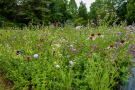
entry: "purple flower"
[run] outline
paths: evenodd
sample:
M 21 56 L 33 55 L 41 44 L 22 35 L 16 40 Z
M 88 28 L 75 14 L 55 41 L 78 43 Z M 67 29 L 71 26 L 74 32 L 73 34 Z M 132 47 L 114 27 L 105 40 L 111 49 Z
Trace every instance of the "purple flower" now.
M 101 21 L 102 21 L 102 19 L 98 20 Z
M 97 16 L 100 17 L 100 15 Z
M 132 75 L 134 71 L 132 70 L 130 70 L 130 75 Z
M 15 37 L 14 37 L 15 39 L 17 38 Z
M 87 33 L 84 34 L 87 35 Z
M 118 16 L 116 15 L 115 15 L 116 17 Z
M 73 45 L 71 45 L 69 46 L 73 48 Z
M 54 49 L 53 51 L 53 55 L 54 55 L 56 51 Z
M 105 10 L 105 12 L 108 12 L 108 10 Z
M 70 57 L 70 55 L 67 55 L 67 57 Z
M 38 56 L 38 54 L 34 54 L 34 58 L 37 58 Z
M 91 24 L 94 25 L 94 23 Z
M 116 81 L 116 85 L 117 84 L 120 82 Z
M 76 51 L 76 49 L 73 49 L 73 51 Z

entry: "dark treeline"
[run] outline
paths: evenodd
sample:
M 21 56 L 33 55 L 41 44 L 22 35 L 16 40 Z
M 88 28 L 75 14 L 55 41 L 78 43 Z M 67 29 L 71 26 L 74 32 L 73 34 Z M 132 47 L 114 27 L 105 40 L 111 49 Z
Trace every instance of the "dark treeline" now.
M 78 8 L 75 0 L 34 0 L 0 0 L 0 23 L 2 27 L 2 21 L 7 21 L 2 18 L 5 18 L 12 22 L 13 22 L 19 25 L 27 25 L 32 21 L 34 25 L 37 24 L 43 24 L 47 25 L 50 23 L 55 23 L 53 24 L 60 23 L 66 23 L 75 25 L 86 25 L 88 22 L 88 20 L 92 20 L 95 21 L 99 20 L 99 15 L 101 16 L 100 19 L 104 19 L 104 18 L 106 14 L 105 10 L 109 10 L 108 11 L 109 14 L 116 13 L 117 17 L 119 17 L 119 21 L 123 21 L 126 19 L 128 22 L 128 24 L 132 24 L 133 21 L 135 21 L 135 0 L 94 0 L 96 1 L 92 3 L 90 7 L 90 12 L 87 12 L 87 9 L 85 3 L 84 4 L 82 0 L 80 3 L 80 5 Z

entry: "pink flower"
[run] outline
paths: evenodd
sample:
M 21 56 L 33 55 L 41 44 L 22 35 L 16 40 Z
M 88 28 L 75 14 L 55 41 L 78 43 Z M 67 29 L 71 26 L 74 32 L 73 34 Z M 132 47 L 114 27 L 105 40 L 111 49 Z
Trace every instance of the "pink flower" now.
M 56 51 L 54 50 L 53 50 L 53 54 L 54 56 Z
M 108 12 L 108 10 L 105 10 L 105 12 Z
M 41 49 L 39 44 L 38 46 L 38 50 L 40 50 Z
M 27 62 L 30 62 L 30 56 L 27 56 Z
M 116 81 L 116 84 L 120 83 L 118 82 L 120 81 Z
M 132 75 L 134 71 L 132 70 L 130 70 L 130 75 Z

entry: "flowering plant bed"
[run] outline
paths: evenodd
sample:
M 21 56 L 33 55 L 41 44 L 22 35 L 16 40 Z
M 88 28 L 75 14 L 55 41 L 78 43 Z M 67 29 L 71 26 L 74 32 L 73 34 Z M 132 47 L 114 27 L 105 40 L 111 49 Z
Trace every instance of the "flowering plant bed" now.
M 93 89 L 98 90 L 106 90 L 120 88 L 124 84 L 123 81 L 127 81 L 129 76 L 133 73 L 131 69 L 134 67 L 134 62 L 131 61 L 135 58 L 135 34 L 130 30 L 123 26 L 121 27 L 116 25 L 110 28 L 103 26 L 99 26 L 98 28 L 84 27 L 81 28 L 83 29 L 77 30 L 72 27 L 58 28 L 46 27 L 41 30 L 40 29 L 36 30 L 29 30 L 26 28 L 23 30 L 1 30 L 0 33 L 0 72 L 3 76 L 14 83 L 13 89 L 30 89 L 37 90 L 58 89 L 67 90 L 65 89 L 72 90 L 79 89 L 88 90 Z

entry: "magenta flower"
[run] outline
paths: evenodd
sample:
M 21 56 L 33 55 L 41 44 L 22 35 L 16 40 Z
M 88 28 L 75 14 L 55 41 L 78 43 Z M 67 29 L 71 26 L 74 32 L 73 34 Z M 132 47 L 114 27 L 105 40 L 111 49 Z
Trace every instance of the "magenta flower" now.
M 30 62 L 30 56 L 27 56 L 27 62 Z
M 38 46 L 38 50 L 40 50 L 41 49 L 39 44 Z
M 94 25 L 94 23 L 91 24 Z
M 53 54 L 54 56 L 56 51 L 54 50 L 53 50 Z
M 108 10 L 105 10 L 105 12 L 108 12 Z
M 15 37 L 14 37 L 15 39 L 17 38 Z
M 134 71 L 132 70 L 130 70 L 130 75 L 132 75 Z
M 117 84 L 120 82 L 116 81 L 116 85 Z

